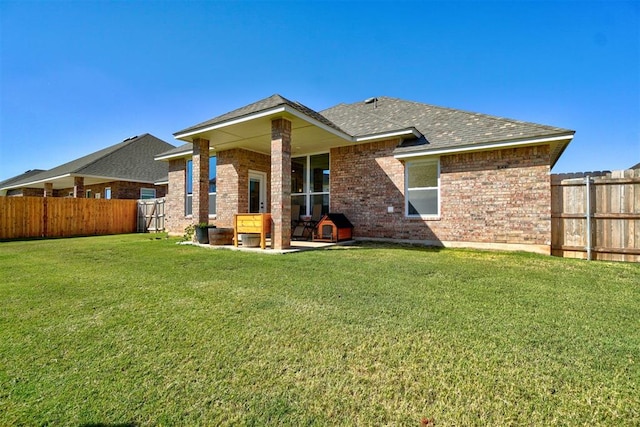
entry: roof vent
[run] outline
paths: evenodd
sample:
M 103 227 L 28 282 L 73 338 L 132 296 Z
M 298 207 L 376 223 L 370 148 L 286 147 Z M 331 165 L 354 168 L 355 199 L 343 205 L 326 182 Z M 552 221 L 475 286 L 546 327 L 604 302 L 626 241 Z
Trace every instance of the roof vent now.
M 367 99 L 363 102 L 366 104 L 374 104 L 374 108 L 378 108 L 377 107 L 378 98 L 376 97 L 372 97 Z
M 137 134 L 136 136 L 132 136 L 124 139 L 122 142 L 126 142 L 127 141 L 132 140 L 138 137 Z

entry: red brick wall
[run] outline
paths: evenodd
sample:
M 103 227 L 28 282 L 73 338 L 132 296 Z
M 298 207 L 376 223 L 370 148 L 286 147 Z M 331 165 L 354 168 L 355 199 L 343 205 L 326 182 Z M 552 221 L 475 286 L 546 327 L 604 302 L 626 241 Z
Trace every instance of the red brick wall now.
M 550 203 L 549 146 L 529 147 L 444 156 L 440 160 L 440 218 L 433 220 L 413 219 L 405 218 L 404 179 L 404 164 L 393 157 L 392 152 L 398 143 L 397 139 L 333 149 L 331 153 L 331 211 L 344 213 L 355 226 L 354 236 L 358 237 L 465 242 L 548 245 L 550 240 Z M 388 213 L 388 207 L 393 207 L 393 213 Z
M 248 212 L 248 176 L 249 170 L 253 170 L 267 173 L 267 206 L 270 206 L 270 193 L 268 185 L 270 177 L 270 156 L 240 149 L 233 149 L 216 153 L 216 181 L 217 193 L 216 208 L 217 214 L 215 219 L 208 222 L 221 227 L 232 227 L 234 213 Z M 187 226 L 193 223 L 192 217 L 185 217 L 185 201 L 186 159 L 179 159 L 169 161 L 169 187 L 166 199 L 166 229 L 173 234 L 182 234 Z
M 143 188 L 154 188 L 156 191 L 156 197 L 164 197 L 166 194 L 166 190 L 167 186 L 158 186 L 150 184 L 121 181 L 115 181 L 107 183 L 88 185 L 86 184 L 83 186 L 85 195 L 87 190 L 91 190 L 91 196 L 93 199 L 98 192 L 101 198 L 105 198 L 105 188 L 110 187 L 112 192 L 111 199 L 140 199 L 140 190 Z M 69 193 L 73 193 L 73 188 L 67 188 L 54 190 L 54 197 L 68 197 Z
M 241 149 L 233 149 L 217 153 L 217 169 L 216 173 L 217 195 L 216 207 L 217 215 L 216 224 L 220 227 L 232 227 L 234 213 L 248 212 L 249 201 L 248 196 L 248 178 L 249 170 L 253 170 L 266 173 L 267 177 L 267 207 L 269 207 L 271 198 L 269 187 L 271 162 L 270 156 Z
M 169 187 L 166 195 L 165 208 L 165 227 L 170 233 L 177 234 L 182 234 L 187 226 L 193 223 L 192 217 L 185 216 L 186 179 L 186 159 L 169 160 Z
M 344 213 L 355 226 L 354 237 L 361 237 L 454 242 L 525 244 L 542 246 L 549 245 L 551 232 L 550 209 L 549 146 L 527 147 L 442 156 L 440 160 L 440 218 L 431 220 L 405 218 L 404 177 L 404 162 L 394 158 L 392 153 L 399 140 L 388 140 L 331 149 L 330 211 Z M 217 226 L 232 227 L 234 213 L 248 211 L 248 173 L 250 169 L 267 173 L 270 182 L 270 156 L 239 149 L 217 152 Z M 167 200 L 167 224 L 169 231 L 181 233 L 191 220 L 184 217 L 184 160 L 170 161 L 169 173 L 170 185 Z M 270 206 L 270 192 L 268 187 L 267 206 Z

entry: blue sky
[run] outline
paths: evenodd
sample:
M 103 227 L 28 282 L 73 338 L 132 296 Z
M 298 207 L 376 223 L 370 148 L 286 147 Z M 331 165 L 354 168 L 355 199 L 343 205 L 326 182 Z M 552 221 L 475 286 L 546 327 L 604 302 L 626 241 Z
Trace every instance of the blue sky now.
M 181 144 L 171 136 L 176 131 L 276 93 L 320 111 L 341 102 L 355 102 L 374 96 L 387 96 L 574 129 L 577 135 L 552 172 L 626 169 L 640 161 L 640 1 L 581 2 L 577 1 L 365 2 L 291 1 L 287 2 L 117 1 L 0 1 L 0 181 L 34 168 L 48 169 L 146 131 L 175 145 Z

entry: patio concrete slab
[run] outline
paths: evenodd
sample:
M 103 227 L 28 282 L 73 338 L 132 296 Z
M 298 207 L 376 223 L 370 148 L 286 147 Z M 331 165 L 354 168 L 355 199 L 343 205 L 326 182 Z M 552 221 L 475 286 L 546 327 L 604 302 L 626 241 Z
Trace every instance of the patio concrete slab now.
M 208 249 L 229 250 L 245 252 L 249 252 L 267 254 L 285 254 L 294 253 L 312 250 L 326 249 L 333 246 L 346 246 L 354 244 L 354 240 L 333 243 L 306 241 L 291 241 L 291 247 L 286 249 L 276 250 L 271 248 L 271 240 L 267 237 L 266 244 L 266 249 L 263 250 L 259 247 L 244 247 L 240 245 L 236 247 L 232 245 L 216 245 L 202 244 L 195 242 L 181 242 L 181 244 L 188 244 Z

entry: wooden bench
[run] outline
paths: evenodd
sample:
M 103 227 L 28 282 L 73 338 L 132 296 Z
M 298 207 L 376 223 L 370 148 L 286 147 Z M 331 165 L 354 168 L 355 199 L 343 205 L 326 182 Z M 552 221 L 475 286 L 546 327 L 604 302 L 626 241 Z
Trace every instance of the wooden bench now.
M 253 233 L 260 234 L 260 245 L 261 249 L 266 249 L 266 235 L 271 233 L 271 213 L 243 213 L 234 215 L 234 245 L 238 247 L 238 235 L 245 233 Z

